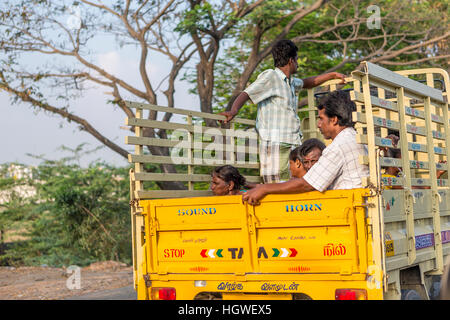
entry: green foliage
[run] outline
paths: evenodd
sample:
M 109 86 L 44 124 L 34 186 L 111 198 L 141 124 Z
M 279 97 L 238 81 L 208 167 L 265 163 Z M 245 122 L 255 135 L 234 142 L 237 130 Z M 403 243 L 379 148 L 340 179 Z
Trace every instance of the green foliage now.
M 304 78 L 321 74 L 331 69 L 340 73 L 349 74 L 359 65 L 361 58 L 366 57 L 368 61 L 407 47 L 423 38 L 425 34 L 441 35 L 448 31 L 448 1 L 417 1 L 409 2 L 398 0 L 369 1 L 365 0 L 355 1 L 335 0 L 299 20 L 285 38 L 297 40 L 299 62 L 297 77 Z M 291 21 L 292 15 L 281 20 L 282 14 L 290 11 L 299 2 L 283 1 L 267 1 L 263 6 L 259 7 L 236 26 L 235 33 L 236 39 L 223 49 L 224 53 L 217 61 L 215 67 L 214 110 L 218 112 L 224 110 L 229 102 L 234 88 L 249 59 L 251 51 L 255 43 L 255 31 L 257 27 L 261 29 L 268 28 L 261 38 L 260 51 Z M 434 67 L 446 68 L 446 60 L 413 62 L 432 55 L 445 54 L 445 41 L 427 47 L 412 49 L 391 59 L 393 63 L 381 66 L 394 70 Z M 371 4 L 380 7 L 381 29 L 369 29 L 364 19 L 369 19 L 372 14 L 366 10 Z M 274 67 L 270 53 L 257 67 L 248 82 L 252 83 L 262 71 Z M 253 106 L 245 106 L 237 116 L 255 119 L 257 109 Z M 306 91 L 302 90 L 299 97 L 306 97 Z M 312 1 L 306 1 L 302 4 L 308 7 Z M 335 25 L 342 25 L 338 28 L 333 29 Z M 438 27 L 437 20 L 443 25 Z M 186 74 L 184 79 L 191 80 Z M 276 21 L 276 25 L 269 28 Z
M 195 5 L 194 9 L 187 10 L 183 13 L 183 17 L 177 26 L 175 30 L 183 34 L 187 33 L 194 32 L 199 29 L 204 30 L 211 28 L 211 23 L 210 18 L 218 12 L 210 3 L 206 2 L 204 3 Z
M 121 261 L 127 263 L 131 262 L 131 230 L 130 223 L 128 168 L 115 168 L 103 163 L 95 163 L 86 168 L 81 168 L 77 165 L 69 165 L 63 162 L 46 161 L 36 169 L 34 180 L 28 182 L 36 188 L 37 196 L 27 200 L 29 204 L 27 208 L 20 208 L 20 201 L 7 203 L 9 213 L 16 211 L 14 216 L 8 216 L 9 220 L 21 221 L 26 226 L 26 230 L 22 234 L 26 240 L 16 242 L 6 250 L 6 254 L 0 257 L 0 264 L 50 265 L 57 266 L 76 264 L 82 266 L 95 261 L 110 260 Z M 2 179 L 2 184 L 7 184 L 8 179 Z M 9 227 L 4 222 L 3 227 Z

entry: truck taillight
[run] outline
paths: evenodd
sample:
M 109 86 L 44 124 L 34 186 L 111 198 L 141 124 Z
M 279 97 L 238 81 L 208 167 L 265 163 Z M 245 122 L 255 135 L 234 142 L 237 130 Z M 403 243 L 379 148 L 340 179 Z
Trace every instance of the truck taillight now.
M 335 294 L 335 300 L 367 300 L 367 291 L 364 289 L 336 289 Z
M 165 287 L 155 287 L 151 289 L 151 295 L 153 300 L 176 300 L 176 290 L 175 288 Z

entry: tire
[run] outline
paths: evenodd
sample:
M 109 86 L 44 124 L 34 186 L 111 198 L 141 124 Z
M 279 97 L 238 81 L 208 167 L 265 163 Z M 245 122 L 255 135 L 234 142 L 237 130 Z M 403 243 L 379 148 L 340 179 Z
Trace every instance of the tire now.
M 402 290 L 401 299 L 402 300 L 422 300 L 422 298 L 419 293 L 415 290 Z

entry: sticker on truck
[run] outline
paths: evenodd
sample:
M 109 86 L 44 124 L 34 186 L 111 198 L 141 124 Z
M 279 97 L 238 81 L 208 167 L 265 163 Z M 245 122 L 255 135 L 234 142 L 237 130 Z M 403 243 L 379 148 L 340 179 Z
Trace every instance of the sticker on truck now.
M 294 248 L 270 248 L 266 250 L 266 248 L 264 247 L 259 247 L 258 252 L 258 258 L 259 258 L 263 257 L 267 259 L 271 254 L 271 257 L 277 257 L 281 258 L 294 257 L 297 255 L 298 251 Z
M 211 259 L 220 258 L 228 258 L 226 257 L 233 259 L 242 259 L 243 254 L 244 252 L 243 248 L 226 248 L 226 250 L 222 248 L 217 249 L 213 248 L 215 249 L 203 249 L 200 251 L 200 255 L 204 258 L 213 258 Z

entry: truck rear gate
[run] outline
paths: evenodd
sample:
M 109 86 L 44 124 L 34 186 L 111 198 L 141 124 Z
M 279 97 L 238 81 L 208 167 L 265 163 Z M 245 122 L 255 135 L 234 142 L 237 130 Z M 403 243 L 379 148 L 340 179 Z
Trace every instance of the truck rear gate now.
M 234 294 L 244 293 L 275 294 L 292 298 L 292 293 L 303 294 L 314 292 L 307 290 L 305 282 L 312 282 L 311 286 L 319 286 L 324 278 L 336 282 L 336 288 L 343 288 L 343 281 L 360 281 L 351 285 L 367 289 L 366 279 L 368 254 L 367 245 L 367 231 L 365 227 L 364 195 L 368 196 L 368 190 L 330 190 L 324 193 L 312 192 L 301 195 L 275 195 L 267 197 L 263 206 L 254 207 L 242 204 L 241 196 L 190 198 L 140 201 L 151 241 L 147 245 L 149 280 L 185 279 L 190 273 L 189 286 L 195 281 L 204 281 L 209 285 L 196 291 L 203 291 Z

